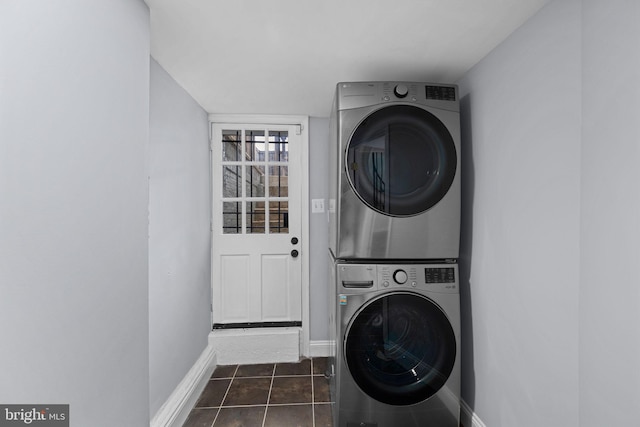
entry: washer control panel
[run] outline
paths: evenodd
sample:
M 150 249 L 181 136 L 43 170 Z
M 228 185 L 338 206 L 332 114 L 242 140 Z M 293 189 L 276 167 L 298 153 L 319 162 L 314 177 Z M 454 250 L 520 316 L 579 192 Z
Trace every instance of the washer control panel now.
M 453 293 L 458 292 L 458 268 L 457 264 L 419 264 L 395 265 L 379 264 L 377 267 L 377 278 L 379 289 L 408 288 L 413 288 L 433 291 L 438 292 L 446 292 Z
M 350 264 L 339 264 L 337 272 L 338 278 L 338 288 L 340 294 L 351 295 L 366 293 L 381 290 L 411 289 L 445 293 L 459 293 L 458 272 L 458 265 L 454 263 L 422 264 Z

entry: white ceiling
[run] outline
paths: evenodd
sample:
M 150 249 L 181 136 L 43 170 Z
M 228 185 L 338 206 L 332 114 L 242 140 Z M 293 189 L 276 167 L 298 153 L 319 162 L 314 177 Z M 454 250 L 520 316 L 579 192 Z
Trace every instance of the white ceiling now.
M 329 116 L 335 84 L 341 81 L 403 80 L 453 83 L 544 5 L 548 0 L 227 0 L 145 0 L 151 11 L 151 54 L 208 113 L 275 114 L 297 114 L 324 117 Z

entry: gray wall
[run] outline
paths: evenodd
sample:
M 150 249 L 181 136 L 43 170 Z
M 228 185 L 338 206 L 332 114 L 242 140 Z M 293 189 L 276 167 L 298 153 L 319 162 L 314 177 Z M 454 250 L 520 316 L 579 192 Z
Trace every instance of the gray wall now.
M 636 421 L 632 409 L 640 397 L 639 376 L 636 365 L 640 355 L 640 338 L 636 330 L 640 320 L 640 301 L 637 297 L 640 228 L 637 224 L 640 211 L 639 88 L 640 61 L 637 53 L 639 4 L 633 1 L 601 1 L 554 0 L 476 66 L 459 82 L 463 96 L 463 153 L 464 205 L 462 258 L 463 280 L 463 398 L 489 427 L 633 425 Z
M 326 211 L 328 207 L 328 179 L 327 174 L 329 166 L 329 151 L 328 147 L 329 141 L 329 119 L 312 117 L 309 122 L 309 199 L 325 199 L 325 213 L 310 213 L 309 225 L 310 229 L 309 243 L 310 257 L 310 336 L 311 341 L 325 341 L 329 339 L 329 292 L 328 251 L 328 217 Z M 311 205 L 308 211 L 311 212 Z
M 580 179 L 580 1 L 562 0 L 551 3 L 478 64 L 461 81 L 463 129 L 464 223 L 462 252 L 463 288 L 463 398 L 490 427 L 577 426 L 578 402 L 578 330 Z
M 210 270 L 211 262 L 208 115 L 153 58 L 151 62 L 150 87 L 149 195 L 149 333 L 150 415 L 153 416 L 193 365 L 206 346 L 211 321 L 210 312 L 211 297 Z
M 640 272 L 638 268 L 640 257 L 640 82 L 640 2 L 632 0 L 595 1 L 585 0 L 583 4 L 582 144 L 580 308 L 580 427 L 638 425 L 638 416 L 635 409 L 640 399 L 640 332 Z
M 0 2 L 0 269 L 0 333 L 3 342 L 0 357 L 0 403 L 69 403 L 72 426 L 138 426 L 149 425 L 148 336 L 148 188 L 147 155 L 149 106 L 149 12 L 142 0 L 62 0 L 54 2 L 24 0 Z

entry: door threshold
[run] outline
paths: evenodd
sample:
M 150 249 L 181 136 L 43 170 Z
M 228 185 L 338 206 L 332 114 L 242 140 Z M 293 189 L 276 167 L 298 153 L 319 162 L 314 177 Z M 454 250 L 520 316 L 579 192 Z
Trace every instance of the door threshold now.
M 223 329 L 214 329 L 209 335 L 209 342 L 216 352 L 218 365 L 242 364 L 277 363 L 297 362 L 301 359 L 300 344 L 302 327 L 267 327 Z
M 302 327 L 302 321 L 287 321 L 285 322 L 255 322 L 233 323 L 227 323 L 221 324 L 219 323 L 213 324 L 212 330 L 225 329 L 236 329 L 259 328 L 271 328 L 294 327 Z

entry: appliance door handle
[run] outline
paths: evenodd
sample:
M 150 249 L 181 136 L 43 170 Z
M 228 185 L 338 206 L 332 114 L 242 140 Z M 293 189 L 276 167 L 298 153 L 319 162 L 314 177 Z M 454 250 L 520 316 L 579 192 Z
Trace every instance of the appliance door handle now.
M 369 288 L 373 287 L 374 282 L 372 281 L 342 281 L 342 283 L 343 287 L 348 288 Z

